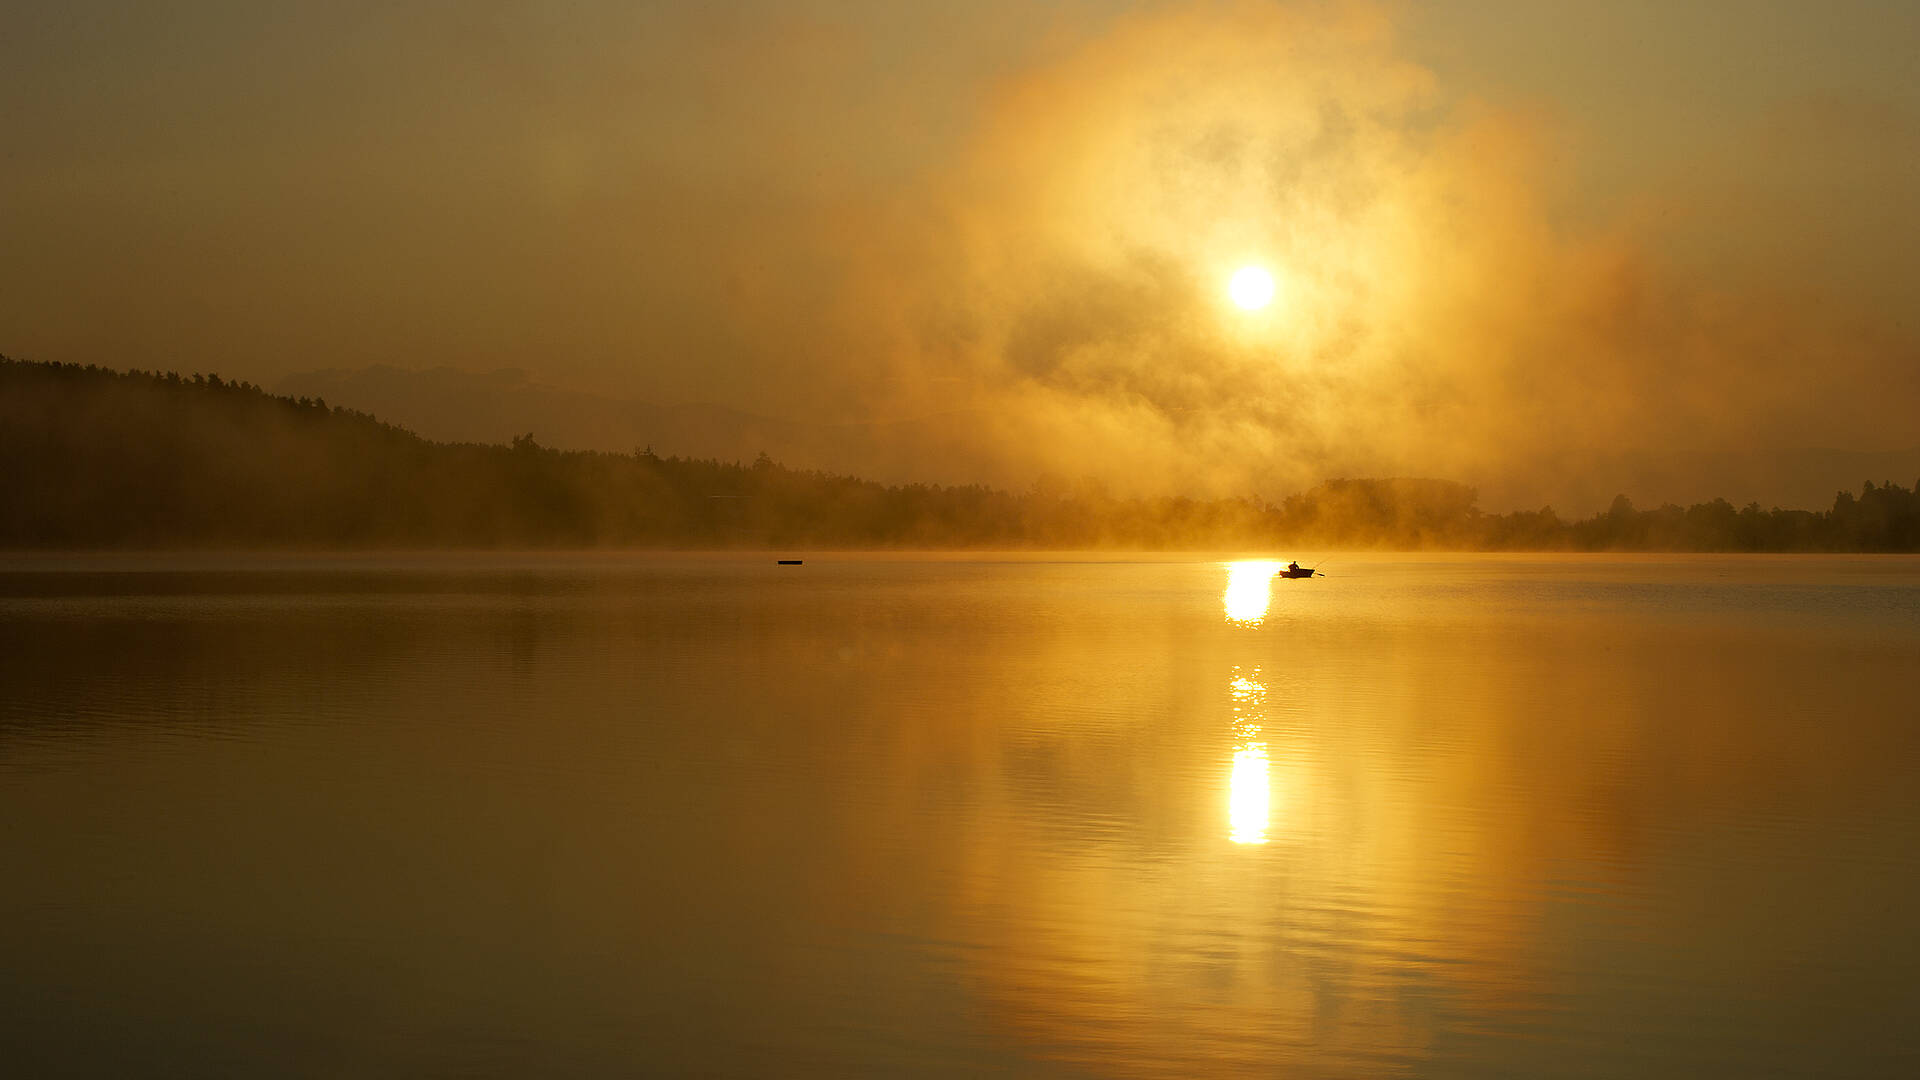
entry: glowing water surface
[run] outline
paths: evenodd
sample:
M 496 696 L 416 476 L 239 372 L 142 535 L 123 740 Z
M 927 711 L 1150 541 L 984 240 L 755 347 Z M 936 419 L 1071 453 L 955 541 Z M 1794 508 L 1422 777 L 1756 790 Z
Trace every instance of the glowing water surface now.
M 1920 895 L 1920 561 L 1908 559 L 1343 557 L 1332 578 L 1276 579 L 1277 564 L 1198 558 L 885 558 L 809 553 L 799 569 L 761 557 L 443 557 L 302 559 L 10 559 L 0 569 L 0 1046 L 8 1075 L 1422 1076 L 1900 1076 L 1919 1058 L 1920 939 L 1910 927 Z
M 1266 560 L 1240 560 L 1226 563 L 1227 580 L 1222 600 L 1228 622 L 1256 629 L 1265 619 L 1272 602 L 1272 584 L 1281 567 L 1279 563 Z

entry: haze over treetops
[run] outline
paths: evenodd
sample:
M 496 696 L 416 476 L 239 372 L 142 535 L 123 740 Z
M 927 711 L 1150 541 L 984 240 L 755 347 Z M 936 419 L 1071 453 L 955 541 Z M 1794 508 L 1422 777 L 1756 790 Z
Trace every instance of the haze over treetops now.
M 1920 492 L 1889 483 L 1837 495 L 1830 511 L 1737 509 L 1724 501 L 1638 512 L 1624 495 L 1599 517 L 1567 522 L 1551 511 L 1484 514 L 1471 487 L 1440 479 L 1335 479 L 1272 503 L 1256 497 L 1119 497 L 1097 484 L 1039 485 L 1018 494 L 980 486 L 892 485 L 783 466 L 764 455 L 747 464 L 664 456 L 648 446 L 627 454 L 549 449 L 528 432 L 506 445 L 434 443 L 344 406 L 267 394 L 251 384 L 212 376 L 130 372 L 0 359 L 0 457 L 13 466 L 0 474 L 0 546 L 22 548 L 281 547 L 606 547 L 749 548 L 970 547 L 1180 549 L 1420 548 L 1908 551 L 1920 549 Z

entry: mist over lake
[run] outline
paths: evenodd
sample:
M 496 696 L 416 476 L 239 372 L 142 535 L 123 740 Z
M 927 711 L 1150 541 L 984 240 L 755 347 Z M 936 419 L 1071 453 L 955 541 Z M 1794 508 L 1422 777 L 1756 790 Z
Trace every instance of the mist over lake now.
M 1282 558 L 799 554 L 800 567 L 763 555 L 6 555 L 0 576 L 0 1046 L 14 1075 L 938 1076 L 1890 1076 L 1920 1059 L 1913 990 L 1920 964 L 1910 913 L 1920 897 L 1919 559 L 1907 556 L 1323 555 L 1313 579 L 1276 577 Z
M 62 0 L 0 8 L 0 1077 L 1349 1077 L 1902 1077 L 1920 1074 L 1920 319 L 1920 2 L 1414 3 L 1407 0 L 569 0 L 565 4 Z

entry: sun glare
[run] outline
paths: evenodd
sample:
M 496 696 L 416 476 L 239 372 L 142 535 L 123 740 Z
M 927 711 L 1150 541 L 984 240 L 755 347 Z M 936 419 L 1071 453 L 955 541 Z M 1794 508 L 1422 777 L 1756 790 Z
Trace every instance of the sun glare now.
M 1229 838 L 1236 844 L 1257 845 L 1267 843 L 1271 809 L 1270 761 L 1266 742 L 1262 738 L 1267 688 L 1259 680 L 1259 668 L 1244 676 L 1237 667 L 1230 685 L 1236 742 L 1229 788 Z
M 1234 303 L 1241 308 L 1249 311 L 1264 308 L 1272 301 L 1275 293 L 1275 282 L 1271 273 L 1264 268 L 1256 265 L 1249 265 L 1241 268 L 1232 275 L 1228 285 L 1228 291 Z
M 1230 781 L 1229 798 L 1230 841 L 1237 844 L 1254 845 L 1267 844 L 1271 810 L 1271 790 L 1268 751 L 1263 743 L 1258 743 L 1234 751 Z
M 1223 597 L 1225 616 L 1228 622 L 1246 627 L 1257 627 L 1263 622 L 1271 602 L 1271 581 L 1280 569 L 1280 563 L 1269 561 L 1246 560 L 1228 564 L 1228 582 Z

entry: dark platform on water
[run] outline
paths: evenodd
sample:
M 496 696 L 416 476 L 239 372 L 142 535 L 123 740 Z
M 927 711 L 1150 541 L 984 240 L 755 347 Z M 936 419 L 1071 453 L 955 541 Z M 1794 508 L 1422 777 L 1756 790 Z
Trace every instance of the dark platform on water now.
M 797 559 L 782 559 L 777 561 L 778 565 L 803 565 L 803 560 Z

